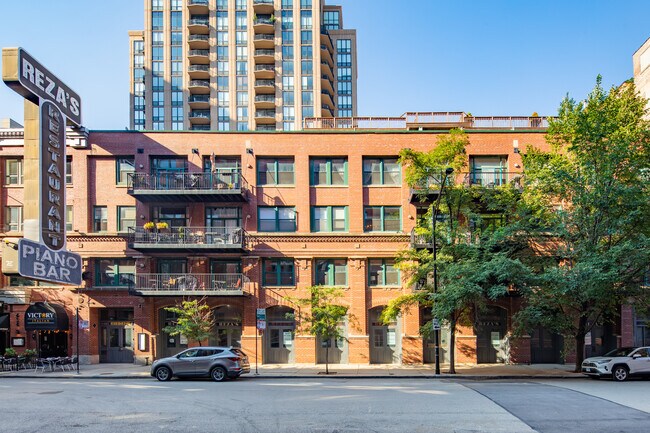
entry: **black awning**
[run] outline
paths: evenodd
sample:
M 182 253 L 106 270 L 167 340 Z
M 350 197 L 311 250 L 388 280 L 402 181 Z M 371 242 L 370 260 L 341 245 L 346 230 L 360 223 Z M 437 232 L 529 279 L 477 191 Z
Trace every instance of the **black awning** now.
M 10 323 L 8 314 L 2 314 L 4 315 L 0 315 L 0 331 L 5 331 L 9 330 Z
M 46 302 L 37 302 L 28 308 L 25 314 L 25 330 L 59 330 L 61 331 L 68 330 L 69 324 L 67 312 L 64 307 L 58 304 L 50 304 Z

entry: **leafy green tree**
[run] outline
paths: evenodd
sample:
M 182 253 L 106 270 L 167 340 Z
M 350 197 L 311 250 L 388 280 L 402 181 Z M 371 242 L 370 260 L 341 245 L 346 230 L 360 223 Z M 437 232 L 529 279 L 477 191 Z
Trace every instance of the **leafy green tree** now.
M 535 283 L 522 288 L 527 305 L 516 317 L 521 331 L 540 325 L 575 340 L 576 372 L 580 369 L 586 335 L 596 324 L 612 320 L 618 315 L 621 304 L 632 303 L 642 306 L 648 302 L 648 293 L 640 288 L 642 276 L 650 261 L 650 206 L 649 123 L 644 118 L 646 100 L 639 96 L 632 85 L 627 84 L 604 91 L 599 76 L 595 87 L 585 101 L 575 101 L 567 96 L 561 103 L 557 119 L 550 119 L 546 140 L 552 146 L 548 153 L 531 147 L 524 156 L 525 182 L 520 232 L 538 252 L 530 256 L 527 265 L 537 274 Z
M 214 323 L 214 317 L 210 308 L 205 302 L 205 298 L 198 300 L 183 300 L 181 304 L 173 307 L 166 307 L 165 310 L 177 314 L 177 324 L 164 327 L 163 331 L 172 335 L 184 335 L 191 341 L 196 341 L 201 347 L 201 342 L 209 338 L 212 334 L 212 330 Z
M 293 303 L 301 307 L 306 307 L 304 312 L 300 308 L 292 315 L 297 321 L 302 330 L 321 339 L 321 341 L 326 342 L 326 374 L 329 374 L 329 348 L 331 339 L 337 340 L 346 339 L 341 325 L 347 318 L 349 307 L 339 304 L 343 294 L 342 289 L 336 287 L 320 286 L 313 286 L 308 289 L 310 296 L 306 298 L 286 298 Z
M 473 314 L 486 306 L 489 300 L 495 300 L 508 293 L 509 288 L 529 278 L 529 272 L 516 255 L 523 247 L 507 236 L 504 227 L 487 227 L 481 216 L 486 212 L 502 216 L 500 225 L 507 226 L 507 216 L 513 215 L 520 194 L 513 185 L 504 185 L 491 190 L 479 187 L 470 187 L 458 173 L 466 166 L 467 160 L 465 149 L 469 143 L 468 134 L 454 129 L 449 135 L 441 136 L 435 148 L 428 152 L 406 150 L 401 153 L 400 160 L 405 166 L 406 180 L 411 186 L 419 189 L 423 195 L 440 188 L 445 168 L 452 167 L 456 172 L 447 181 L 437 214 L 442 216 L 440 223 L 436 224 L 437 261 L 433 260 L 432 248 L 410 248 L 399 253 L 396 259 L 398 267 L 408 275 L 410 284 L 417 284 L 420 289 L 413 293 L 404 295 L 392 300 L 382 314 L 384 321 L 394 320 L 400 312 L 414 306 L 423 306 L 432 310 L 432 317 L 440 319 L 448 325 L 451 333 L 450 346 L 450 372 L 455 374 L 455 336 L 458 325 L 472 326 Z M 430 244 L 432 236 L 433 203 L 428 212 L 418 223 L 415 232 Z M 419 331 L 424 338 L 432 336 L 432 325 L 429 321 Z M 438 290 L 435 290 L 433 278 L 434 264 L 437 268 Z

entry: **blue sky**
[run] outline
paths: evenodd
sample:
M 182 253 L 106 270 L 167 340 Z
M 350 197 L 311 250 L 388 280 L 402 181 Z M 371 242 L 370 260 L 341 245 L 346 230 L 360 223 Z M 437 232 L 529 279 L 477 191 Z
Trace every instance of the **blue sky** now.
M 359 116 L 397 116 L 406 111 L 465 111 L 480 115 L 555 115 L 560 101 L 567 93 L 577 99 L 585 98 L 600 73 L 607 88 L 632 77 L 632 54 L 650 35 L 650 0 L 548 0 L 544 2 L 521 0 L 482 1 L 398 0 L 331 0 L 344 7 L 344 25 L 358 30 L 359 89 Z M 143 29 L 143 0 L 113 0 L 109 1 L 67 0 L 57 1 L 22 0 L 4 2 L 0 16 L 0 46 L 22 46 L 82 96 L 84 124 L 91 129 L 122 129 L 128 125 L 128 30 Z M 7 87 L 0 85 L 0 118 L 10 117 L 22 123 L 23 113 L 22 99 Z

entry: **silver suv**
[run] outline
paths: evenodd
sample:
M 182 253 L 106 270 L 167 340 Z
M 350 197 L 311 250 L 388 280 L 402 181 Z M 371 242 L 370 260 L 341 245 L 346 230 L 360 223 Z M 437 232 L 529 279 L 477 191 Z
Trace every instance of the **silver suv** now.
M 650 347 L 626 347 L 613 350 L 602 356 L 588 358 L 583 361 L 582 366 L 582 373 L 596 379 L 605 376 L 611 376 L 616 381 L 625 381 L 632 375 L 650 375 Z
M 244 352 L 237 348 L 227 347 L 197 347 L 187 349 L 174 356 L 157 360 L 152 364 L 151 375 L 161 381 L 167 381 L 174 377 L 209 377 L 218 382 L 222 381 L 227 378 L 238 378 L 241 374 L 250 373 L 250 366 L 248 358 Z

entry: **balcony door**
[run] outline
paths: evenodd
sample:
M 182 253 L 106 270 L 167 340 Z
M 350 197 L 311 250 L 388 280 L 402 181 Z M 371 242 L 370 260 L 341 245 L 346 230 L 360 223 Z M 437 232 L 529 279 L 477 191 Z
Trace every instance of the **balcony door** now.
M 158 259 L 158 273 L 167 274 L 187 274 L 187 260 L 183 259 Z
M 479 157 L 472 157 L 470 160 L 471 171 L 470 175 L 471 184 L 486 186 L 495 186 L 504 185 L 507 181 L 507 158 L 503 156 L 483 156 Z
M 168 206 L 164 207 L 160 206 L 156 206 L 152 208 L 152 218 L 154 222 L 165 222 L 170 228 L 177 227 L 187 227 L 187 208 L 184 206 Z

